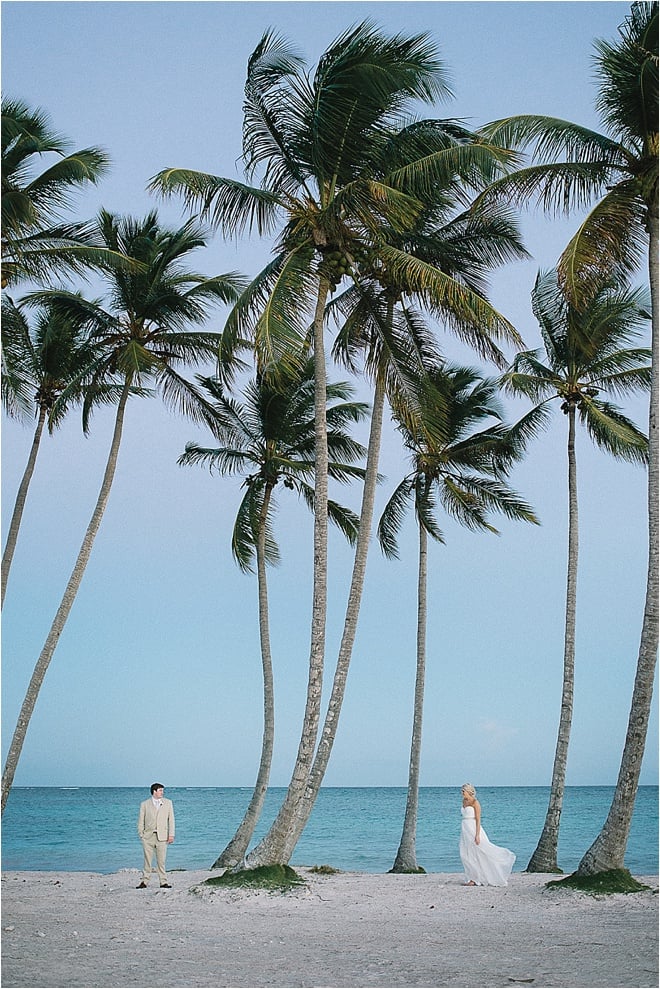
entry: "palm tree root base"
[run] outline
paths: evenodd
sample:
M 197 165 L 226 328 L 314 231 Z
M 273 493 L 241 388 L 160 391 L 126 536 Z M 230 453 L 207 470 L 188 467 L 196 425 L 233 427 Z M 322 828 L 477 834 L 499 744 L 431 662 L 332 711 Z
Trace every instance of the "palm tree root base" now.
M 426 874 L 426 870 L 422 866 L 412 867 L 396 867 L 396 866 L 390 869 L 388 874 Z
M 541 863 L 536 863 L 532 860 L 524 871 L 527 873 L 540 873 L 564 875 L 563 870 L 558 865 L 548 866 Z
M 241 888 L 258 889 L 273 892 L 287 892 L 296 887 L 306 885 L 304 879 L 288 865 L 270 865 L 249 869 L 243 869 L 236 871 L 224 873 L 222 876 L 212 877 L 204 881 L 201 886 L 216 888 Z
M 650 888 L 636 880 L 627 869 L 614 869 L 585 876 L 580 876 L 574 873 L 560 880 L 551 881 L 546 884 L 546 888 L 556 887 L 577 890 L 590 895 L 609 895 L 619 893 L 634 893 L 643 891 Z

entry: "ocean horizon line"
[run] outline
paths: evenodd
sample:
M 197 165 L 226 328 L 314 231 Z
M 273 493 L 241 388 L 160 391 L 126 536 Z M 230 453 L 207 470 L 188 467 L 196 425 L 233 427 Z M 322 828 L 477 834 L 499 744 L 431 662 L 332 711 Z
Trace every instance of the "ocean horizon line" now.
M 104 784 L 83 783 L 79 784 L 14 784 L 12 790 L 52 789 L 65 790 L 92 789 L 139 789 L 148 788 L 150 784 L 141 783 L 133 784 Z M 167 790 L 214 790 L 218 789 L 237 790 L 253 790 L 254 784 L 171 784 L 165 784 Z M 407 784 L 329 784 L 321 786 L 320 790 L 375 789 L 407 790 Z M 550 784 L 497 784 L 481 783 L 474 785 L 479 789 L 550 789 Z M 613 789 L 616 785 L 616 781 L 611 783 L 580 783 L 566 784 L 565 789 L 596 789 L 609 788 Z M 420 784 L 419 790 L 452 789 L 460 789 L 463 783 L 455 784 Z M 658 789 L 659 783 L 639 783 L 638 790 L 647 787 Z M 273 785 L 268 786 L 268 790 L 288 790 L 288 785 Z

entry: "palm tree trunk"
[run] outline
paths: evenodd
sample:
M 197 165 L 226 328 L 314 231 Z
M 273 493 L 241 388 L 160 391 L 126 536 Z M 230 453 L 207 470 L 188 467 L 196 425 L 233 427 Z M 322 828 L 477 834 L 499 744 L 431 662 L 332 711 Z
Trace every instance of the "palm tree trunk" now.
M 290 835 L 291 854 L 306 825 L 321 787 L 333 747 L 342 706 L 356 632 L 366 571 L 367 558 L 371 536 L 376 487 L 378 482 L 378 465 L 381 443 L 385 398 L 385 379 L 379 375 L 376 381 L 373 404 L 360 518 L 351 583 L 344 626 L 332 688 L 323 729 L 310 775 L 299 806 L 294 828 Z
M 557 862 L 557 854 L 560 820 L 564 797 L 567 759 L 572 720 L 574 685 L 575 639 L 578 556 L 578 502 L 575 448 L 575 405 L 570 403 L 567 411 L 569 424 L 568 457 L 569 521 L 566 608 L 563 681 L 560 718 L 553 770 L 549 803 L 541 836 L 526 871 L 538 873 L 561 872 Z
M 327 405 L 325 357 L 323 327 L 324 313 L 330 285 L 326 275 L 320 275 L 314 320 L 315 414 L 315 488 L 314 511 L 314 566 L 312 616 L 307 696 L 303 724 L 296 761 L 285 799 L 275 820 L 262 840 L 247 856 L 246 864 L 249 868 L 275 864 L 287 864 L 293 850 L 291 839 L 301 797 L 304 791 L 314 756 L 319 728 L 325 652 L 327 597 L 328 456 L 326 410 Z
M 264 721 L 261 757 L 255 787 L 249 804 L 242 821 L 233 837 L 213 865 L 211 869 L 233 868 L 243 862 L 249 844 L 262 811 L 269 780 L 274 742 L 274 690 L 269 628 L 269 612 L 265 556 L 266 524 L 273 486 L 269 483 L 265 489 L 260 518 L 260 524 L 257 545 L 257 562 L 260 640 L 262 661 L 263 687 Z
M 649 543 L 646 598 L 637 665 L 627 732 L 618 778 L 611 806 L 603 828 L 578 865 L 577 874 L 581 876 L 622 868 L 629 835 L 648 729 L 658 648 L 658 620 L 659 564 L 658 549 L 659 530 L 658 519 L 659 492 L 658 477 L 658 406 L 660 398 L 658 375 L 659 346 L 658 253 L 660 245 L 658 231 L 658 205 L 657 198 L 649 211 L 649 269 L 652 304 L 652 372 L 649 419 L 648 525 L 649 529 Z
M 36 461 L 47 413 L 46 407 L 41 406 L 30 452 L 25 471 L 18 490 L 2 559 L 1 572 L 1 594 L 0 607 L 4 605 L 7 581 L 16 545 L 30 482 L 35 469 Z
M 79 589 L 107 503 L 115 473 L 122 433 L 125 410 L 131 386 L 127 380 L 122 391 L 117 411 L 110 450 L 97 502 L 62 600 L 39 658 L 35 666 L 18 719 L 8 754 L 2 779 L 1 812 L 4 811 L 11 788 L 31 717 L 49 665 Z
M 417 628 L 417 656 L 413 723 L 406 808 L 401 839 L 393 867 L 390 871 L 394 873 L 404 873 L 425 871 L 418 866 L 416 858 L 416 841 L 419 795 L 419 781 L 420 769 L 426 657 L 427 593 L 427 545 L 428 539 L 426 531 L 420 522 L 419 531 L 418 617 Z

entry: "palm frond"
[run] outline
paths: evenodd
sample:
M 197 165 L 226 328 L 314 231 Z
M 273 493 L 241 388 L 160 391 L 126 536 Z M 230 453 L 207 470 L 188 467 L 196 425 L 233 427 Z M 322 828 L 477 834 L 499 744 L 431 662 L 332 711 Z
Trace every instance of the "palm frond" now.
M 251 461 L 244 450 L 227 447 L 211 448 L 201 446 L 193 442 L 188 442 L 183 453 L 179 457 L 176 463 L 180 466 L 191 466 L 196 465 L 208 467 L 209 471 L 213 473 L 232 475 L 241 473 Z
M 161 364 L 156 374 L 162 397 L 166 405 L 193 422 L 205 424 L 213 433 L 215 429 L 217 420 L 214 407 L 193 383 L 176 373 L 172 367 Z
M 428 535 L 440 543 L 444 543 L 444 536 L 435 519 L 436 501 L 433 485 L 431 479 L 419 473 L 415 479 L 415 513 L 418 523 Z
M 644 208 L 633 180 L 616 185 L 600 200 L 582 223 L 560 257 L 558 264 L 558 275 L 563 290 L 574 306 L 584 308 L 605 282 L 625 281 L 639 269 L 648 243 L 644 227 Z
M 521 150 L 530 149 L 534 157 L 551 163 L 559 158 L 572 162 L 593 165 L 613 165 L 620 162 L 621 144 L 597 132 L 566 120 L 546 116 L 529 114 L 504 118 L 488 123 L 479 129 L 478 134 L 482 139 L 504 148 Z
M 273 233 L 277 213 L 280 203 L 278 197 L 266 190 L 249 186 L 238 181 L 188 169 L 178 168 L 167 168 L 158 173 L 149 180 L 148 190 L 168 198 L 176 194 L 182 196 L 185 208 L 196 212 L 214 228 L 221 228 L 227 236 L 237 236 L 255 227 L 261 236 Z
M 596 53 L 595 59 L 600 83 L 596 106 L 608 130 L 637 154 L 648 145 L 650 136 L 658 131 L 658 4 L 636 2 L 631 5 L 630 13 L 619 30 L 619 39 L 615 45 L 599 38 L 595 43 Z M 656 150 L 655 159 L 656 177 L 658 164 Z
M 512 167 L 519 159 L 511 150 L 480 142 L 454 144 L 432 151 L 404 164 L 387 174 L 387 182 L 396 188 L 409 189 L 425 201 L 432 202 L 439 189 L 449 188 L 459 180 L 465 188 L 477 191 L 491 183 L 508 167 Z
M 616 407 L 609 403 L 586 397 L 580 405 L 580 416 L 594 442 L 603 450 L 618 459 L 630 462 L 643 464 L 648 462 L 648 438 Z
M 232 552 L 241 570 L 248 572 L 253 571 L 264 495 L 263 483 L 255 482 L 248 484 L 246 492 L 239 506 L 232 533 Z M 279 549 L 273 538 L 270 522 L 267 518 L 265 525 L 265 563 L 272 565 L 278 565 L 280 561 Z M 273 513 L 274 507 L 271 501 L 269 516 Z
M 381 252 L 383 261 L 393 272 L 395 278 L 407 284 L 407 291 L 418 295 L 430 312 L 442 318 L 456 335 L 478 351 L 480 355 L 498 365 L 503 365 L 503 357 L 492 337 L 520 346 L 523 342 L 514 326 L 483 298 L 433 266 L 392 247 L 382 247 Z
M 414 486 L 414 478 L 408 477 L 403 479 L 390 497 L 382 513 L 377 530 L 377 535 L 382 551 L 387 558 L 398 558 L 397 536 L 401 528 L 407 510 L 413 498 Z
M 33 399 L 35 386 L 35 348 L 31 338 L 29 325 L 25 313 L 8 297 L 3 295 L 1 327 L 2 339 L 2 404 L 9 417 L 24 421 L 35 416 L 35 408 Z

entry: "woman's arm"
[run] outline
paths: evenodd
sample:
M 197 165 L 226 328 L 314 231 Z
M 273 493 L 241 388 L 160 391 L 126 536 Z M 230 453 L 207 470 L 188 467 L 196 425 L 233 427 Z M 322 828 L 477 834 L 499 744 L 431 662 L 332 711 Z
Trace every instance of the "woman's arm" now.
M 478 844 L 480 843 L 480 826 L 481 810 L 479 802 L 475 799 L 474 806 L 476 831 L 475 832 L 475 843 Z

